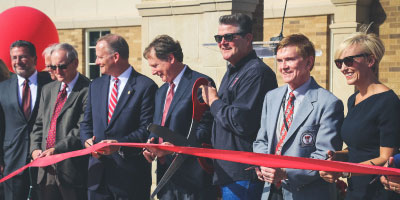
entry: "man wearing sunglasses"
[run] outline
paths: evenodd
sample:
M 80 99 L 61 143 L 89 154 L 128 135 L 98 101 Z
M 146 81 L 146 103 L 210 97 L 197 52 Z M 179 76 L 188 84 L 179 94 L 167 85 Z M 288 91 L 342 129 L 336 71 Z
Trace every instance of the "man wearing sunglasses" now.
M 86 104 L 89 85 L 91 81 L 77 71 L 78 63 L 78 57 L 77 52 L 71 44 L 63 43 L 52 47 L 50 54 L 51 67 L 57 80 L 43 87 L 38 114 L 31 136 L 30 151 L 33 159 L 35 160 L 39 158 L 72 151 L 82 149 L 83 147 L 80 141 L 79 131 L 80 123 L 83 120 L 84 108 Z M 42 199 L 46 200 L 57 199 L 65 199 L 82 200 L 86 198 L 87 157 L 77 157 L 68 159 L 61 162 L 38 170 L 38 182 L 41 191 Z
M 54 70 L 51 69 L 51 51 L 52 53 L 54 46 L 57 44 L 52 44 L 46 48 L 43 52 L 42 55 L 44 59 L 45 65 L 45 69 L 42 71 L 47 71 L 49 73 L 52 80 L 56 80 L 55 73 L 54 75 Z
M 245 151 L 252 152 L 252 144 L 256 137 L 260 124 L 262 102 L 266 92 L 277 87 L 277 83 L 275 74 L 262 60 L 257 57 L 252 45 L 253 38 L 252 31 L 252 21 L 249 16 L 239 13 L 235 13 L 237 14 L 221 16 L 219 22 L 218 33 L 215 38 L 223 58 L 229 62 L 227 69 L 220 86 L 218 93 L 214 87 L 204 87 L 203 98 L 210 107 L 211 112 L 214 118 L 211 141 L 214 148 L 219 149 Z M 221 186 L 223 199 L 260 199 L 262 188 L 262 183 L 258 181 L 254 170 L 245 170 L 250 165 L 219 160 L 214 160 L 214 184 Z
M 18 40 L 11 44 L 10 50 L 11 64 L 15 73 L 7 80 L 0 83 L 0 172 L 5 176 L 22 167 L 30 162 L 29 149 L 29 137 L 38 112 L 40 95 L 43 86 L 51 81 L 48 72 L 37 72 L 36 67 L 37 56 L 35 45 L 28 41 Z M 30 185 L 29 176 L 34 176 L 36 175 L 36 169 L 26 170 L 22 173 L 5 182 L 4 187 L 5 200 L 27 200 Z M 36 192 L 34 188 L 31 199 L 37 199 Z M 36 181 L 36 176 L 32 178 Z

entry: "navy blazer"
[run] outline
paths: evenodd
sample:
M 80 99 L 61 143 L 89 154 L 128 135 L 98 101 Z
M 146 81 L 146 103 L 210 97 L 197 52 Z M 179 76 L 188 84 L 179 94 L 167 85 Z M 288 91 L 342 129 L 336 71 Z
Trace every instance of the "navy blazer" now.
M 0 164 L 5 164 L 4 175 L 7 175 L 25 165 L 30 161 L 29 150 L 30 134 L 37 116 L 42 86 L 52 81 L 48 73 L 46 72 L 38 72 L 37 77 L 37 97 L 33 110 L 29 119 L 26 119 L 18 100 L 18 79 L 16 74 L 12 75 L 11 78 L 0 83 L 0 157 Z
M 175 133 L 187 137 L 192 120 L 193 105 L 192 100 L 192 88 L 196 80 L 201 77 L 207 78 L 215 88 L 215 83 L 210 77 L 192 70 L 188 67 L 187 67 L 180 81 L 170 106 L 165 122 L 165 127 L 167 127 Z M 205 172 L 198 163 L 196 157 L 191 157 L 190 155 L 172 177 L 170 181 L 189 191 L 194 192 L 211 185 L 212 183 L 212 175 Z M 213 120 L 211 113 L 207 110 L 203 116 L 196 133 L 196 138 L 199 143 L 211 144 L 211 128 Z M 161 125 L 166 95 L 169 87 L 169 83 L 165 83 L 157 90 L 155 112 L 153 123 Z M 159 181 L 171 163 L 174 157 L 170 155 L 166 155 L 164 164 L 157 162 L 157 180 Z M 198 89 L 198 96 L 201 100 L 201 89 Z M 153 132 L 150 137 L 157 137 Z
M 106 139 L 113 139 L 119 142 L 126 142 L 143 143 L 147 142 L 148 136 L 147 127 L 152 121 L 154 110 L 154 96 L 158 87 L 151 79 L 133 70 L 124 89 L 118 101 L 113 115 L 109 124 L 107 123 L 108 107 L 108 98 L 110 79 L 110 75 L 104 75 L 92 82 L 89 89 L 88 102 L 85 110 L 84 119 L 81 124 L 81 142 L 84 144 L 86 140 L 95 136 L 95 143 L 99 142 Z M 120 151 L 107 156 L 103 156 L 99 159 L 92 157 L 89 158 L 88 185 L 88 190 L 96 190 L 101 182 L 105 183 L 112 192 L 124 196 L 132 197 L 145 191 L 151 186 L 151 178 L 150 165 L 137 148 L 128 148 L 122 147 Z

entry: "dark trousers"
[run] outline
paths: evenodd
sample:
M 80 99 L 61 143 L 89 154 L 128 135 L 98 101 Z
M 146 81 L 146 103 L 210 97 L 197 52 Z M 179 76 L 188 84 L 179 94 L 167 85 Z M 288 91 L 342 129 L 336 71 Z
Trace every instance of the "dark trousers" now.
M 282 187 L 278 188 L 280 189 L 276 188 L 275 184 L 271 184 L 269 198 L 268 196 L 268 200 L 283 200 L 283 196 Z
M 161 200 L 216 200 L 217 198 L 217 186 L 214 186 L 210 185 L 210 186 L 194 192 L 190 191 L 188 191 L 180 186 L 175 184 L 170 180 L 166 184 L 161 190 L 158 194 L 157 197 Z
M 40 185 L 40 188 L 42 200 L 87 200 L 87 197 L 86 188 L 74 188 L 73 186 L 61 184 L 56 174 L 54 165 L 46 167 L 46 172 L 45 176 Z
M 36 183 L 37 177 L 37 168 L 31 168 L 26 170 L 20 175 L 14 176 L 14 177 L 4 182 L 3 187 L 4 185 L 4 194 L 5 200 L 27 200 L 29 193 L 31 181 L 30 180 L 30 175 L 28 174 L 31 174 L 33 188 L 32 188 L 30 196 L 32 200 L 37 200 L 39 199 L 39 195 L 38 188 Z
M 150 198 L 150 186 L 144 186 L 141 182 L 140 186 L 134 187 L 136 186 L 132 186 L 132 190 L 136 190 L 135 191 L 132 196 L 124 196 L 115 192 L 111 190 L 110 189 L 104 181 L 102 181 L 99 187 L 95 190 L 88 190 L 88 199 L 91 200 L 149 200 Z M 141 181 L 139 179 L 138 182 L 140 182 Z

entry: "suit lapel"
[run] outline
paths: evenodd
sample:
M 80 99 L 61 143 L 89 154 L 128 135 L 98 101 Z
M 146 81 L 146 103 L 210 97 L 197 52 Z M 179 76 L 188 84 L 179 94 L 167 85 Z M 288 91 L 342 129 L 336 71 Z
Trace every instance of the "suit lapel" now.
M 52 117 L 54 110 L 58 94 L 59 91 L 61 86 L 61 82 L 58 82 L 58 80 L 56 85 L 55 83 L 55 87 L 51 89 L 50 94 L 50 103 L 49 105 L 50 109 L 50 113 Z
M 136 83 L 136 74 L 137 72 L 133 70 L 133 68 L 130 76 L 121 94 L 120 98 L 119 98 L 113 114 L 109 124 L 109 128 L 118 116 L 125 106 L 125 105 L 133 95 L 135 91 L 134 90 L 134 86 Z
M 174 108 L 178 103 L 184 94 L 186 94 L 185 90 L 192 89 L 188 86 L 192 85 L 190 84 L 191 74 L 192 70 L 188 67 L 187 67 L 180 81 L 177 89 L 170 106 L 166 117 L 165 121 L 167 121 L 171 114 Z
M 82 79 L 80 75 L 79 76 L 76 82 L 76 83 L 67 99 L 60 112 L 58 117 L 62 116 L 63 113 L 71 106 L 72 106 L 76 99 L 79 95 L 82 85 Z
M 276 138 L 275 137 L 277 128 L 280 129 L 280 127 L 277 127 L 277 123 L 279 119 L 279 115 L 281 107 L 282 100 L 284 96 L 287 91 L 287 87 L 281 87 L 277 93 L 276 97 L 272 103 L 271 101 L 271 111 L 268 112 L 271 113 L 267 118 L 270 122 L 275 123 L 271 126 L 268 126 L 269 128 L 268 132 L 270 133 L 268 136 L 268 146 L 270 147 L 269 152 L 273 152 L 273 148 L 275 148 L 275 146 L 273 146 L 273 142 Z
M 99 94 L 94 98 L 98 97 L 100 101 L 99 104 L 104 106 L 100 106 L 101 111 L 100 109 L 101 120 L 104 122 L 102 123 L 108 125 L 108 103 L 109 105 L 108 98 L 109 88 L 110 80 L 110 76 L 108 75 L 102 75 L 105 76 L 103 80 L 102 78 L 102 84 L 98 93 L 96 90 L 95 94 Z M 93 101 L 97 101 L 95 100 L 93 99 Z
M 282 145 L 286 145 L 285 144 L 298 130 L 303 123 L 303 122 L 307 120 L 308 117 L 313 110 L 314 108 L 313 103 L 317 101 L 317 96 L 314 91 L 316 91 L 312 89 L 315 88 L 316 83 L 312 78 L 310 86 L 308 90 L 305 94 L 304 98 L 301 103 L 301 104 L 297 105 L 300 107 L 296 110 L 295 118 L 294 118 L 291 126 L 290 127 L 286 137 Z
M 19 88 L 17 75 L 13 75 L 12 77 L 11 86 L 10 84 L 11 96 L 10 94 L 11 101 L 9 102 L 17 102 L 14 104 L 16 107 L 15 111 L 16 110 L 18 110 L 18 115 L 19 113 L 21 120 L 22 118 L 26 120 L 23 112 L 22 108 L 19 103 L 19 97 L 18 92 L 19 94 Z

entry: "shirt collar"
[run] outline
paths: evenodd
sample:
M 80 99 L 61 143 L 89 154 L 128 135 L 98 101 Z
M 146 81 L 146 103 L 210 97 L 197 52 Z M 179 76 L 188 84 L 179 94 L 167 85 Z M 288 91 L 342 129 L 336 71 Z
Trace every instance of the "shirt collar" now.
M 230 64 L 229 63 L 228 67 L 231 73 L 235 72 L 237 71 L 245 65 L 248 61 L 252 59 L 257 58 L 256 52 L 253 49 L 250 53 L 245 56 L 239 61 L 234 65 Z
M 297 97 L 304 96 L 307 91 L 309 88 L 311 81 L 311 77 L 309 77 L 309 79 L 302 85 L 294 90 L 292 90 L 289 86 L 288 84 L 287 86 L 288 90 L 287 92 L 286 99 L 290 98 L 288 94 L 293 91 L 294 96 L 295 96 L 297 100 L 299 98 Z
M 121 74 L 117 77 L 120 81 L 124 81 L 124 82 L 128 80 L 132 71 L 132 66 L 129 67 Z M 115 77 L 113 75 L 112 77 L 111 75 L 111 79 L 113 82 Z
M 69 83 L 66 85 L 68 86 L 66 90 L 68 91 L 66 92 L 71 91 L 73 91 L 71 90 L 75 87 L 74 86 L 76 83 L 79 76 L 79 72 L 77 72 L 76 75 L 73 80 Z M 60 92 L 64 86 L 65 83 L 63 82 L 61 82 L 61 85 Z
M 187 67 L 186 64 L 183 69 L 181 71 L 175 78 L 173 81 L 173 82 L 176 88 L 177 85 L 178 86 L 179 83 Z
M 35 84 L 37 84 L 37 72 L 35 69 L 35 72 L 28 78 L 30 83 Z M 18 82 L 18 86 L 19 84 L 20 86 L 24 84 L 25 78 L 21 76 L 20 77 L 17 73 Z

